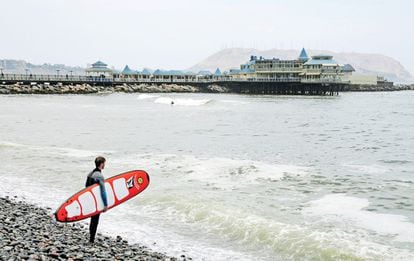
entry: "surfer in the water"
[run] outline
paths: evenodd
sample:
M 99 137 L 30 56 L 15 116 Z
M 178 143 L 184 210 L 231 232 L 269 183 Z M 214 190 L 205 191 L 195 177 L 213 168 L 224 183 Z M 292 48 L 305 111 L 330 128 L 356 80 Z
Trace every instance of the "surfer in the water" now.
M 107 210 L 108 205 L 107 201 L 107 197 L 104 178 L 102 174 L 102 170 L 104 169 L 105 165 L 105 161 L 106 161 L 104 157 L 99 156 L 95 160 L 95 164 L 96 168 L 91 172 L 88 174 L 85 187 L 86 186 L 87 187 L 97 183 L 99 183 L 102 198 L 104 206 L 103 213 Z M 95 239 L 96 234 L 99 221 L 99 214 L 96 215 L 91 217 L 91 220 L 89 228 L 90 232 L 90 242 L 93 243 Z

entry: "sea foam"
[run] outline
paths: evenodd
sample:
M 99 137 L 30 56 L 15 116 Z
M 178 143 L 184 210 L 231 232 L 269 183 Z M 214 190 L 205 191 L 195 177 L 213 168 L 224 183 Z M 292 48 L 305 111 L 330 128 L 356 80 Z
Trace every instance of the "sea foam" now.
M 390 235 L 395 241 L 408 242 L 414 242 L 414 224 L 409 221 L 408 217 L 401 215 L 379 213 L 365 210 L 369 205 L 368 199 L 348 196 L 344 194 L 328 194 L 319 199 L 310 202 L 310 207 L 303 211 L 307 214 L 320 216 L 329 221 L 336 221 L 341 222 L 346 221 L 361 228 L 370 230 L 385 235 Z
M 0 147 L 22 149 L 29 151 L 34 151 L 41 154 L 48 154 L 68 156 L 70 157 L 77 158 L 91 157 L 99 155 L 104 153 L 109 154 L 114 153 L 114 151 L 96 151 L 79 149 L 66 147 L 44 146 L 17 143 L 5 141 L 0 141 Z
M 206 158 L 189 155 L 161 154 L 140 154 L 135 156 L 127 158 L 112 159 L 116 164 L 127 165 L 131 164 L 131 166 L 138 164 L 145 166 L 152 166 L 158 172 L 167 169 L 175 172 L 180 179 L 184 179 L 188 181 L 195 181 L 211 185 L 223 189 L 231 189 L 239 187 L 244 187 L 252 184 L 256 184 L 263 180 L 276 181 L 281 179 L 286 176 L 303 176 L 309 173 L 309 167 L 280 164 L 272 164 L 258 161 L 234 159 L 219 157 Z M 155 162 L 160 167 L 154 166 Z
M 148 94 L 141 94 L 138 96 L 138 100 L 143 100 L 148 99 L 157 98 L 160 96 Z
M 154 102 L 159 104 L 163 104 L 183 106 L 201 106 L 206 104 L 210 102 L 212 100 L 208 99 L 193 99 L 189 98 L 187 99 L 179 98 L 175 99 L 170 97 L 159 97 L 161 98 L 157 98 Z

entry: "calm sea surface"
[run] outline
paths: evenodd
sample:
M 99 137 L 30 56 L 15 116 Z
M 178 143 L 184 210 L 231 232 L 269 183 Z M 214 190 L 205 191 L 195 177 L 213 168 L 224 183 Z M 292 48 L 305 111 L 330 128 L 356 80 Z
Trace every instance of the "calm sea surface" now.
M 55 209 L 69 196 L 83 187 L 87 173 L 92 169 L 95 156 L 102 155 L 108 158 L 104 175 L 108 177 L 132 169 L 145 169 L 150 174 L 151 184 L 142 194 L 103 215 L 99 230 L 108 234 L 119 234 L 132 242 L 140 242 L 154 249 L 173 255 L 185 254 L 200 260 L 414 260 L 414 91 L 388 93 L 344 93 L 337 97 L 294 97 L 193 94 L 133 94 L 42 96 L 34 95 L 0 96 L 0 195 L 15 195 L 37 204 Z

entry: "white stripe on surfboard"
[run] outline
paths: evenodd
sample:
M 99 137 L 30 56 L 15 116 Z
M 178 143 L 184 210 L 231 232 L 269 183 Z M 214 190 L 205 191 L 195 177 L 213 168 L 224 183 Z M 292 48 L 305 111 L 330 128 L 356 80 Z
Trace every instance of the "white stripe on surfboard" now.
M 115 189 L 115 194 L 118 200 L 121 200 L 129 195 L 129 190 L 128 190 L 125 178 L 120 178 L 113 181 L 114 191 Z
M 94 198 L 91 192 L 87 191 L 79 196 L 78 199 L 82 207 L 82 214 L 85 215 L 87 215 L 96 212 L 96 206 Z
M 79 204 L 77 200 L 75 200 L 70 204 L 65 207 L 65 208 L 67 212 L 67 217 L 70 218 L 74 217 L 75 216 L 79 216 L 81 213 L 81 209 Z

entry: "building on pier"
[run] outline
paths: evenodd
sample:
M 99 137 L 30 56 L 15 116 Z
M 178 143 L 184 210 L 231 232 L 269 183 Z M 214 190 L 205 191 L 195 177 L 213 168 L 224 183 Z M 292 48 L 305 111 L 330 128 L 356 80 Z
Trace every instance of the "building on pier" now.
M 139 80 L 139 72 L 131 69 L 130 68 L 128 65 L 126 65 L 119 75 L 115 75 L 115 73 L 113 77 L 116 78 L 125 79 L 123 80 L 130 81 L 128 80 L 134 81 Z
M 218 68 L 217 68 L 212 76 L 213 79 L 218 80 L 222 78 L 223 76 L 223 75 L 220 69 Z
M 132 70 L 127 64 L 121 72 L 114 72 L 111 75 L 111 70 L 107 68 L 107 65 L 99 61 L 93 64 L 92 67 L 87 69 L 87 75 L 98 76 L 111 77 L 115 80 L 143 82 L 147 81 L 164 82 L 197 82 L 220 81 L 248 81 L 300 83 L 315 83 L 319 82 L 324 83 L 340 83 L 344 80 L 343 76 L 346 75 L 348 80 L 355 70 L 350 64 L 342 65 L 335 61 L 331 55 L 317 55 L 309 57 L 305 49 L 303 48 L 297 58 L 289 60 L 285 59 L 273 58 L 268 59 L 261 56 L 251 56 L 249 61 L 241 65 L 239 69 L 230 69 L 229 72 L 222 73 L 218 67 L 214 74 L 209 71 L 202 70 L 197 73 L 180 70 L 159 70 L 151 71 L 147 69 L 140 71 Z
M 114 73 L 113 70 L 109 69 L 106 64 L 101 61 L 96 61 L 98 62 L 93 63 L 91 67 L 87 68 L 86 69 L 86 76 L 94 77 L 107 78 L 112 78 Z
M 145 68 L 140 72 L 139 73 L 140 78 L 146 81 L 150 79 L 152 74 L 152 71 L 150 69 L 146 68 Z
M 303 70 L 303 64 L 309 60 L 308 56 L 304 48 L 297 59 L 289 60 L 284 60 L 276 58 L 267 59 L 263 57 L 251 56 L 248 62 L 240 66 L 240 72 L 237 74 L 233 73 L 233 77 L 243 79 L 248 79 L 264 81 L 266 80 L 286 82 L 300 82 L 301 78 L 301 74 Z
M 344 74 L 350 75 L 354 70 L 351 65 L 344 66 L 335 61 L 331 55 L 316 55 L 309 58 L 304 47 L 300 53 L 297 59 L 289 60 L 284 60 L 276 58 L 266 59 L 263 57 L 251 56 L 248 62 L 240 66 L 240 70 L 231 70 L 230 73 L 233 79 L 264 81 L 293 82 L 341 82 Z
M 261 56 L 259 58 L 256 56 L 251 56 L 250 61 L 243 65 L 241 65 L 241 74 L 242 78 L 253 78 L 262 80 L 269 79 L 267 80 L 284 81 L 296 81 L 300 80 L 299 74 L 301 73 L 302 69 L 303 62 L 298 59 L 294 60 L 283 60 L 276 58 L 266 59 Z
M 132 75 L 136 75 L 137 73 L 137 71 L 131 70 L 129 66 L 127 64 L 122 71 L 122 75 L 128 76 Z
M 302 82 L 341 82 L 343 74 L 342 69 L 342 65 L 335 61 L 331 55 L 315 55 L 309 60 L 303 64 L 303 69 L 301 74 Z
M 352 75 L 353 72 L 355 72 L 355 70 L 353 66 L 349 64 L 344 64 L 346 65 L 341 66 L 342 73 L 345 75 L 343 76 Z
M 163 70 L 157 69 L 152 73 L 151 78 L 152 80 L 160 82 L 164 81 L 167 82 L 192 82 L 197 81 L 198 77 L 195 73 L 189 71 L 175 70 Z

